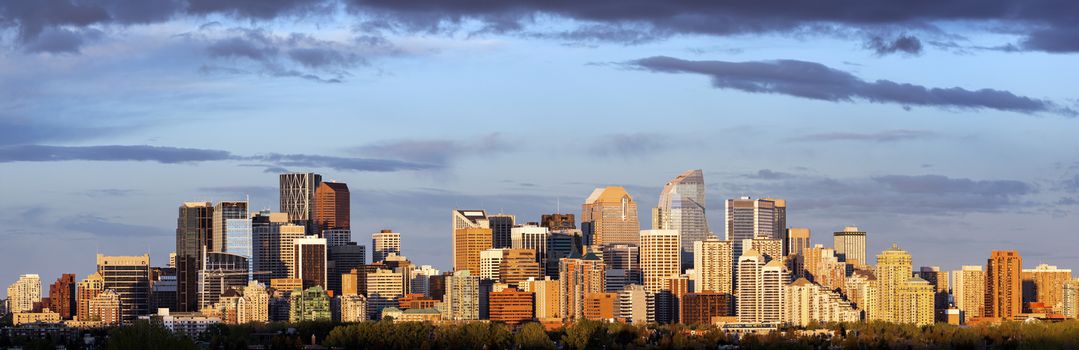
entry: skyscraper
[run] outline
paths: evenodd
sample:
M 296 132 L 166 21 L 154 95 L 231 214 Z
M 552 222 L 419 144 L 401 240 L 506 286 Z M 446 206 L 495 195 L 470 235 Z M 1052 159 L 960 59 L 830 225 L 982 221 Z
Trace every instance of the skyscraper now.
M 500 282 L 516 286 L 530 278 L 539 278 L 543 276 L 541 265 L 536 260 L 536 252 L 531 249 L 505 249 L 499 266 L 499 270 L 498 274 Z
M 50 285 L 48 298 L 49 302 L 48 308 L 52 311 L 59 313 L 62 319 L 70 319 L 75 316 L 77 311 L 76 302 L 76 282 L 74 274 L 61 274 L 63 275 Z
M 629 244 L 612 244 L 606 245 L 602 248 L 602 259 L 606 266 L 606 292 L 616 292 L 624 289 L 626 286 L 634 284 L 643 284 L 643 274 L 641 268 L 640 253 L 640 249 L 637 245 Z
M 1051 308 L 1058 313 L 1062 311 L 1064 306 L 1062 296 L 1065 284 L 1071 280 L 1071 269 L 1061 269 L 1056 266 L 1045 264 L 1041 264 L 1033 269 L 1022 269 L 1022 282 L 1024 303 L 1033 302 L 1039 302 Z
M 450 320 L 476 320 L 480 319 L 480 277 L 471 274 L 469 270 L 454 271 L 453 275 L 445 277 L 446 291 L 443 300 L 446 310 L 442 318 Z
M 84 280 L 79 282 L 76 288 L 77 314 L 78 321 L 87 321 L 91 319 L 89 311 L 89 301 L 99 294 L 104 290 L 104 281 L 100 274 L 95 272 L 86 277 Z M 175 305 L 170 306 L 175 308 Z
M 744 240 L 757 238 L 768 239 L 781 239 L 781 230 L 777 218 L 775 201 L 766 199 L 752 199 L 748 197 L 742 197 L 738 199 L 730 199 L 726 201 L 725 229 L 726 235 L 725 240 L 732 241 L 733 251 L 732 261 L 736 262 L 744 249 L 742 245 Z
M 507 248 L 491 248 L 480 252 L 480 269 L 478 274 L 481 279 L 499 280 L 499 273 L 504 254 Z
M 511 230 L 511 247 L 517 249 L 531 249 L 536 251 L 537 261 L 545 261 L 547 254 L 547 247 L 549 232 L 546 227 L 539 226 L 532 223 L 524 225 L 516 225 Z
M 653 293 L 657 293 L 667 285 L 667 280 L 673 276 L 678 276 L 681 272 L 681 243 L 679 231 L 671 230 L 641 230 L 640 235 L 640 256 L 641 268 L 645 287 Z
M 263 211 L 252 217 L 253 270 L 260 273 L 254 275 L 254 279 L 265 285 L 269 285 L 271 279 L 288 278 L 293 274 L 294 254 L 293 240 L 305 237 L 305 226 L 296 225 L 289 222 L 287 214 L 283 213 L 272 213 L 268 211 Z
M 248 284 L 249 260 L 242 256 L 234 254 L 218 252 L 209 252 L 205 254 L 204 265 L 199 271 L 198 310 L 212 306 L 220 301 L 220 297 L 231 288 L 241 288 Z
M 730 295 L 733 291 L 732 279 L 733 269 L 731 257 L 733 253 L 733 248 L 730 241 L 720 240 L 711 234 L 706 240 L 694 242 L 694 291 L 698 293 L 709 292 L 724 293 Z
M 593 254 L 590 253 L 579 259 L 575 258 L 568 258 L 561 260 L 560 265 L 559 280 L 560 310 L 559 314 L 566 320 L 579 320 L 584 317 L 585 301 L 590 294 L 605 292 L 605 264 Z
M 112 290 L 118 294 L 121 302 L 123 322 L 128 323 L 133 321 L 140 315 L 149 315 L 150 277 L 149 255 L 135 256 L 107 256 L 97 253 L 97 271 L 102 277 L 105 290 Z M 198 307 L 197 299 L 195 299 L 190 307 Z
M 638 244 L 640 228 L 638 217 L 637 205 L 623 187 L 617 186 L 611 186 L 604 188 L 597 188 L 591 193 L 582 206 L 581 222 L 583 228 L 586 221 L 590 224 L 592 244 L 597 245 L 623 243 Z
M 187 312 L 197 311 L 198 305 L 198 279 L 200 268 L 204 266 L 203 259 L 206 252 L 213 247 L 214 208 L 210 202 L 185 202 L 179 208 L 176 233 L 177 300 L 177 310 Z M 129 314 L 125 314 L 125 320 L 129 316 L 134 317 Z M 124 305 L 126 312 L 129 306 Z
M 949 280 L 947 272 L 943 271 L 937 266 L 923 266 L 917 271 L 917 276 L 931 285 L 932 289 L 935 316 L 941 320 L 946 322 L 946 310 L 950 308 L 949 301 Z
M 561 307 L 560 284 L 558 280 L 553 280 L 549 275 L 541 279 L 537 278 L 531 278 L 520 284 L 520 290 L 534 293 L 534 315 L 539 320 L 561 319 Z
M 986 302 L 984 311 L 986 317 L 1006 319 L 1011 319 L 1022 311 L 1021 304 L 1022 291 L 1021 286 L 1022 259 L 1017 250 L 993 250 L 987 262 L 985 281 Z
M 400 234 L 388 229 L 384 229 L 379 232 L 372 235 L 372 262 L 378 262 L 383 260 L 390 254 L 401 254 L 401 241 Z
M 511 244 L 511 229 L 516 225 L 515 216 L 511 214 L 500 214 L 492 214 L 488 217 L 489 225 L 492 231 L 492 244 L 493 248 L 509 248 Z
M 901 307 L 902 290 L 910 280 L 912 273 L 912 264 L 911 255 L 907 252 L 898 248 L 894 243 L 891 248 L 885 250 L 877 256 L 876 276 L 878 285 L 877 289 L 879 294 L 876 311 L 872 313 L 879 320 L 900 323 L 905 311 Z
M 784 254 L 788 256 L 800 256 L 804 250 L 810 248 L 810 237 L 811 233 L 809 228 L 790 228 L 786 230 L 786 237 L 784 241 Z
M 239 219 L 248 219 L 248 203 L 245 201 L 221 201 L 214 206 L 212 214 L 212 225 L 211 229 L 212 237 L 209 241 L 213 244 L 209 247 L 209 251 L 216 252 L 227 252 L 229 237 L 229 224 L 228 220 Z M 242 235 L 245 232 L 235 232 Z M 251 238 L 247 237 L 248 241 Z
M 315 200 L 316 191 L 322 181 L 321 175 L 314 173 L 286 173 L 279 175 L 279 198 L 280 202 L 279 211 L 288 214 L 289 221 L 305 227 L 306 232 L 315 232 L 314 222 Z
M 290 277 L 301 279 L 305 290 L 314 286 L 320 286 L 324 291 L 327 286 L 327 247 L 325 239 L 314 236 L 309 236 L 293 240 L 294 248 L 294 263 L 296 274 Z
M 899 286 L 898 295 L 898 309 L 897 320 L 894 322 L 909 324 L 913 324 L 921 326 L 933 324 L 934 320 L 934 291 L 935 287 L 920 277 L 914 276 L 907 279 L 907 282 Z
M 313 216 L 316 233 L 320 233 L 324 230 L 334 229 L 345 230 L 350 229 L 350 193 L 347 184 L 335 182 L 321 182 L 317 187 L 315 191 Z
M 546 257 L 541 260 L 545 260 L 544 274 L 552 276 L 557 276 L 558 270 L 558 261 L 563 258 L 570 257 L 579 257 L 583 252 L 584 237 L 580 229 L 559 229 L 548 232 L 546 246 Z
M 784 287 L 788 279 L 782 263 L 777 259 L 765 264 L 765 257 L 751 249 L 739 257 L 737 287 L 737 314 L 739 322 L 783 322 L 786 318 L 786 308 Z
M 480 252 L 491 248 L 491 229 L 487 228 L 461 228 L 454 231 L 453 239 L 454 243 L 453 250 L 454 258 L 453 263 L 454 271 L 460 271 L 467 270 L 475 272 L 477 279 L 480 269 Z
M 643 285 L 628 285 L 624 289 L 617 291 L 618 295 L 617 312 L 616 317 L 621 319 L 630 324 L 643 324 L 654 323 L 656 320 L 655 294 L 649 291 Z
M 982 266 L 976 265 L 972 266 L 962 266 L 960 270 L 956 270 L 952 272 L 953 285 L 952 290 L 955 306 L 960 309 L 967 319 L 984 315 L 984 310 L 986 298 L 985 287 L 985 273 Z
M 843 231 L 834 232 L 833 236 L 835 253 L 847 264 L 860 267 L 866 265 L 866 232 L 859 230 L 858 227 L 850 226 L 846 226 Z
M 684 172 L 665 185 L 660 193 L 659 202 L 653 210 L 652 217 L 652 229 L 666 229 L 678 231 L 681 238 L 681 250 L 687 261 L 692 261 L 690 255 L 693 249 L 693 242 L 705 240 L 709 232 L 705 214 L 705 187 L 702 170 L 697 169 Z
M 404 296 L 404 292 L 403 279 L 401 273 L 387 269 L 378 268 L 371 272 L 366 273 L 366 287 L 367 297 L 368 319 L 376 320 L 381 318 L 382 309 L 389 307 L 396 306 L 400 297 Z
M 340 295 L 342 292 L 342 275 L 348 273 L 353 269 L 358 269 L 363 272 L 366 259 L 366 255 L 365 246 L 356 244 L 355 242 L 349 242 L 349 244 L 333 246 L 328 246 L 327 279 L 329 289 Z
M 7 290 L 8 301 L 8 310 L 12 313 L 29 312 L 33 310 L 35 302 L 41 302 L 41 285 L 40 276 L 36 274 L 25 274 L 20 276 L 16 282 L 9 286 Z

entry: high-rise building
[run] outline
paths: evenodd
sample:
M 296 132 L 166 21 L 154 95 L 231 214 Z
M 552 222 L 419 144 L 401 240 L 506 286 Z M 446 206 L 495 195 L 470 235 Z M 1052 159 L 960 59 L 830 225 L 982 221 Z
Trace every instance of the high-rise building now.
M 709 292 L 721 293 L 730 295 L 733 291 L 733 282 L 732 278 L 733 270 L 731 258 L 733 251 L 733 247 L 730 241 L 720 240 L 711 234 L 706 240 L 694 242 L 694 291 L 698 293 Z
M 453 241 L 453 254 L 454 258 L 453 263 L 454 271 L 462 271 L 466 270 L 476 272 L 476 279 L 480 270 L 480 252 L 491 248 L 491 228 L 460 228 L 454 230 Z
M 800 256 L 804 251 L 810 247 L 810 240 L 811 232 L 809 228 L 790 228 L 786 230 L 786 236 L 784 244 L 784 254 L 788 256 L 794 255 L 795 256 Z
M 480 269 L 478 274 L 480 278 L 485 279 L 496 280 L 500 279 L 499 274 L 504 254 L 507 249 L 505 248 L 492 248 L 480 252 Z
M 366 282 L 368 319 L 375 320 L 379 319 L 384 308 L 398 305 L 398 299 L 404 295 L 403 279 L 401 273 L 388 269 L 382 269 L 380 268 L 366 274 Z
M 124 323 L 133 322 L 138 316 L 149 314 L 150 284 L 150 276 L 149 255 L 135 256 L 106 256 L 102 254 L 97 254 L 97 273 L 102 276 L 105 291 L 111 289 L 118 294 L 122 308 L 122 318 Z M 194 305 L 197 306 L 197 298 Z
M 294 240 L 294 263 L 296 274 L 289 277 L 302 279 L 305 289 L 316 285 L 326 289 L 328 272 L 327 265 L 327 247 L 325 239 L 314 236 L 307 236 L 307 237 Z
M 248 284 L 249 263 L 248 259 L 240 255 L 218 252 L 207 252 L 203 260 L 204 266 L 199 270 L 198 293 L 198 309 L 201 310 L 218 303 L 222 294 L 232 288 L 240 288 Z
M 894 243 L 891 248 L 885 250 L 877 256 L 877 264 L 875 274 L 877 281 L 878 298 L 877 309 L 872 313 L 877 320 L 900 323 L 906 310 L 901 309 L 902 290 L 910 280 L 912 273 L 912 264 L 911 255 L 907 252 L 898 248 Z
M 492 229 L 492 246 L 495 248 L 509 248 L 511 245 L 511 230 L 516 224 L 515 216 L 511 214 L 500 214 L 502 213 L 488 216 L 489 227 Z
M 849 277 L 845 279 L 842 291 L 847 297 L 850 302 L 862 312 L 862 319 L 867 320 L 878 319 L 873 314 L 877 309 L 879 294 L 877 289 L 878 285 L 875 274 L 869 270 L 856 269 Z
M 248 285 L 243 288 L 242 295 L 237 302 L 237 321 L 240 325 L 252 322 L 269 322 L 269 312 L 268 308 L 270 300 L 270 296 L 265 286 L 257 281 L 250 281 Z
M 564 230 L 570 230 L 577 229 L 575 219 L 575 215 L 571 213 L 567 214 L 557 213 L 552 214 L 545 214 L 541 215 L 540 225 L 547 228 L 551 231 Z
M 412 293 L 419 294 L 429 297 L 431 297 L 430 288 L 430 281 L 431 277 L 440 275 L 441 272 L 430 265 L 422 265 L 417 268 L 412 269 L 411 274 L 410 289 Z
M 490 321 L 495 322 L 501 322 L 512 325 L 520 324 L 534 319 L 534 297 L 533 293 L 519 290 L 513 287 L 509 287 L 499 291 L 490 293 L 489 316 Z
M 227 219 L 224 227 L 225 233 L 225 244 L 223 252 L 237 255 L 246 258 L 249 262 L 253 262 L 254 256 L 254 240 L 252 222 L 250 218 L 246 217 L 239 219 Z M 249 275 L 253 272 L 254 264 L 248 264 L 252 271 L 249 271 Z M 249 279 L 254 277 L 250 275 Z
M 823 245 L 818 244 L 804 251 L 802 256 L 797 257 L 800 262 L 800 268 L 795 272 L 799 277 L 805 277 L 812 282 L 827 287 L 834 289 L 841 288 L 845 283 L 846 274 L 848 269 L 846 263 L 842 262 L 832 249 L 823 247 Z
M 583 254 L 584 242 L 583 232 L 577 229 L 561 229 L 548 232 L 546 246 L 546 256 L 543 260 L 544 268 L 544 274 L 554 276 L 558 274 L 558 261 L 563 258 L 572 257 L 578 257 Z
M 517 249 L 531 249 L 536 251 L 537 261 L 546 261 L 549 230 L 545 227 L 539 226 L 534 223 L 529 223 L 524 225 L 516 225 L 511 230 L 511 247 Z
M 480 319 L 480 278 L 471 274 L 469 270 L 460 270 L 445 278 L 445 294 L 443 298 L 445 309 L 443 319 L 452 320 L 476 320 Z
M 946 310 L 950 309 L 949 296 L 949 279 L 946 271 L 941 271 L 938 266 L 923 266 L 917 271 L 917 276 L 928 283 L 933 287 L 934 313 L 936 318 L 942 321 L 947 321 L 946 316 Z
M 956 270 L 952 272 L 952 278 L 953 282 L 952 291 L 955 306 L 963 313 L 966 319 L 973 317 L 979 317 L 984 315 L 984 310 L 986 298 L 985 289 L 985 273 L 982 266 L 975 265 L 973 266 L 962 266 L 960 270 Z
M 79 282 L 76 288 L 77 314 L 76 318 L 80 321 L 86 321 L 90 320 L 89 305 L 89 301 L 99 294 L 104 290 L 104 281 L 100 274 L 95 272 L 86 277 L 84 280 Z M 11 295 L 9 291 L 9 296 Z
M 733 315 L 733 296 L 728 293 L 706 292 L 698 293 L 687 293 L 680 298 L 682 323 L 689 325 L 704 325 L 713 324 L 714 317 L 727 317 Z
M 353 269 L 364 270 L 366 253 L 365 246 L 356 244 L 355 242 L 348 242 L 348 244 L 328 247 L 327 278 L 328 289 L 334 291 L 336 295 L 340 295 L 342 291 L 342 275 L 347 273 Z
M 50 285 L 48 298 L 49 302 L 48 308 L 52 311 L 59 313 L 62 319 L 70 319 L 75 316 L 77 311 L 76 298 L 76 282 L 74 274 L 61 274 L 63 275 Z
M 624 289 L 626 286 L 636 284 L 643 284 L 643 274 L 641 269 L 640 256 L 640 249 L 637 245 L 627 244 L 611 244 L 602 246 L 602 259 L 606 266 L 606 292 L 617 292 Z
M 268 211 L 262 211 L 254 215 L 251 220 L 252 230 L 252 241 L 253 253 L 252 260 L 253 270 L 257 273 L 252 277 L 267 286 L 272 279 L 288 278 L 292 272 L 290 267 L 293 263 L 293 240 L 304 237 L 306 231 L 304 227 L 290 223 L 286 213 L 272 213 Z
M 501 283 L 517 286 L 530 278 L 539 278 L 543 276 L 542 270 L 539 263 L 536 260 L 536 251 L 531 249 L 505 249 L 499 266 L 498 279 Z
M 705 240 L 709 232 L 705 211 L 705 187 L 702 169 L 685 171 L 666 184 L 660 193 L 659 202 L 652 212 L 652 229 L 664 229 L 678 231 L 681 238 L 681 251 L 687 264 L 692 261 L 693 242 Z
M 337 315 L 336 319 L 341 322 L 359 322 L 366 321 L 368 316 L 366 298 L 362 295 L 357 295 L 343 295 L 336 297 L 337 310 Z
M 214 246 L 212 229 L 214 225 L 213 205 L 209 202 L 185 202 L 179 207 L 176 234 L 177 300 L 177 311 L 193 312 L 198 310 L 198 282 L 200 269 L 204 264 L 203 260 L 205 253 Z M 124 305 L 126 311 L 128 305 Z
M 775 198 L 764 198 L 764 200 L 768 200 L 774 202 L 773 219 L 774 224 L 773 226 L 776 230 L 776 235 L 773 239 L 782 239 L 782 235 L 788 227 L 787 224 L 787 209 L 786 200 Z
M 328 247 L 341 246 L 350 244 L 357 244 L 354 242 L 352 242 L 350 229 L 334 228 L 336 229 L 325 229 L 321 232 L 321 236 L 327 240 Z
M 1062 301 L 1062 305 L 1060 313 L 1064 316 L 1072 319 L 1079 317 L 1079 279 L 1073 279 L 1066 282 L 1063 288 L 1061 297 Z
M 322 182 L 321 175 L 314 173 L 286 173 L 279 175 L 279 198 L 280 202 L 279 211 L 288 215 L 288 220 L 299 225 L 304 226 L 307 232 L 315 232 L 314 218 L 316 190 Z
M 309 321 L 332 321 L 332 315 L 330 299 L 325 290 L 317 285 L 300 291 L 294 291 L 290 294 L 289 309 L 289 323 L 295 323 Z
M 777 204 L 774 200 L 764 199 L 752 199 L 748 197 L 742 197 L 738 199 L 730 199 L 726 201 L 725 229 L 726 235 L 725 240 L 732 241 L 733 251 L 732 261 L 737 262 L 744 250 L 742 245 L 744 240 L 757 238 L 768 239 L 782 239 L 781 230 L 777 212 Z M 781 220 L 785 223 L 785 217 Z
M 603 320 L 612 321 L 617 315 L 618 311 L 618 293 L 595 292 L 587 295 L 584 302 L 583 318 L 590 320 Z
M 640 262 L 645 287 L 651 292 L 656 293 L 663 289 L 668 279 L 681 273 L 681 242 L 678 231 L 672 230 L 641 230 L 640 235 Z
M 546 320 L 561 319 L 561 309 L 560 284 L 558 280 L 553 280 L 549 275 L 541 279 L 535 278 L 531 278 L 520 284 L 520 290 L 533 293 L 534 297 L 534 314 L 535 318 L 541 321 Z
M 840 259 L 850 265 L 861 267 L 867 263 L 866 256 L 866 232 L 859 230 L 858 227 L 850 226 L 846 226 L 843 231 L 834 232 L 833 236 L 835 253 L 840 257 Z
M 87 306 L 87 315 L 85 319 L 80 319 L 80 321 L 91 321 L 100 322 L 101 325 L 110 326 L 120 325 L 123 321 L 123 309 L 120 295 L 111 289 L 107 289 L 102 291 L 86 302 Z
M 744 251 L 752 249 L 764 256 L 767 262 L 775 260 L 783 261 L 782 248 L 782 240 L 766 238 L 757 238 L 751 239 L 743 240 L 742 249 Z
M 933 324 L 934 320 L 934 291 L 935 287 L 920 277 L 915 276 L 909 278 L 907 282 L 899 286 L 898 295 L 898 319 L 894 322 L 919 325 L 920 326 Z
M 597 188 L 591 193 L 582 206 L 581 220 L 583 229 L 587 221 L 590 232 L 591 240 L 590 244 L 598 245 L 624 243 L 638 245 L 640 228 L 636 203 L 623 187 L 617 186 L 610 186 L 605 188 Z
M 749 250 L 739 257 L 737 287 L 737 311 L 738 321 L 755 323 L 766 322 L 782 322 L 786 317 L 786 296 L 784 292 L 784 288 L 788 280 L 783 264 L 778 260 L 765 263 L 765 257 L 754 250 Z
M 212 214 L 212 223 L 211 232 L 212 236 L 209 241 L 213 243 L 208 249 L 212 252 L 228 252 L 229 232 L 229 220 L 244 220 L 249 218 L 247 201 L 221 201 L 214 206 Z M 234 233 L 242 235 L 246 232 L 239 231 Z M 246 238 L 250 241 L 250 235 Z M 244 237 L 239 237 L 241 241 Z M 250 234 L 250 232 L 245 233 Z
M 643 324 L 654 323 L 656 320 L 655 294 L 649 291 L 642 285 L 627 285 L 624 289 L 617 292 L 618 298 L 618 308 L 616 318 L 622 319 L 624 322 L 632 324 Z
M 584 317 L 585 300 L 590 293 L 602 293 L 605 289 L 605 263 L 593 254 L 590 253 L 579 259 L 575 258 L 568 258 L 561 260 L 559 277 L 560 313 L 561 317 L 568 320 L 578 320 Z
M 401 255 L 401 239 L 400 234 L 388 229 L 384 229 L 379 232 L 372 235 L 372 262 L 378 262 L 383 260 L 391 253 Z
M 1018 252 L 1014 250 L 993 250 L 987 262 L 985 279 L 986 285 L 985 289 L 986 299 L 984 312 L 986 317 L 1004 319 L 1010 319 L 1022 312 L 1021 303 L 1022 290 L 1021 285 L 1022 259 Z
M 805 326 L 811 323 L 842 322 L 858 322 L 861 318 L 860 311 L 838 293 L 830 289 L 813 283 L 804 278 L 800 278 L 787 286 L 786 290 L 787 312 L 786 321 L 799 326 Z
M 41 301 L 42 290 L 40 276 L 36 274 L 25 274 L 20 276 L 16 282 L 9 286 L 7 290 L 8 301 L 8 310 L 12 313 L 23 313 L 33 311 L 34 307 L 34 303 Z
M 350 193 L 347 184 L 335 182 L 321 182 L 317 187 L 315 191 L 313 216 L 316 233 L 320 233 L 325 230 L 336 229 L 350 229 Z
M 1036 302 L 1041 303 L 1059 313 L 1063 310 L 1064 305 L 1062 295 L 1066 283 L 1072 280 L 1071 269 L 1060 269 L 1056 266 L 1041 264 L 1033 269 L 1022 269 L 1022 284 L 1024 303 Z

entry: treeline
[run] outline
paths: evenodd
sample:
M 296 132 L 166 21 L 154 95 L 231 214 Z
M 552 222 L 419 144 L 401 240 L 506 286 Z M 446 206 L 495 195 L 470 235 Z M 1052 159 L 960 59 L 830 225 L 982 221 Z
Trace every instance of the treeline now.
M 770 334 L 737 338 L 710 326 L 695 328 L 683 325 L 634 325 L 586 321 L 549 331 L 536 322 L 514 328 L 503 324 L 476 322 L 438 325 L 416 322 L 384 322 L 344 323 L 317 322 L 286 324 L 216 325 L 195 339 L 171 333 L 159 326 L 143 322 L 99 333 L 97 347 L 107 349 L 246 349 L 254 344 L 269 349 L 299 349 L 314 342 L 325 347 L 345 349 L 626 349 L 706 349 L 729 348 L 764 349 L 1079 349 L 1079 320 L 1056 323 L 1033 323 L 1011 322 L 1001 324 L 961 327 L 944 324 L 920 326 L 873 322 L 867 323 L 814 325 L 806 328 L 787 328 Z M 4 339 L 0 346 L 21 346 L 28 349 L 53 349 L 57 345 L 46 339 Z M 71 348 L 80 348 L 81 344 L 69 341 L 62 344 Z

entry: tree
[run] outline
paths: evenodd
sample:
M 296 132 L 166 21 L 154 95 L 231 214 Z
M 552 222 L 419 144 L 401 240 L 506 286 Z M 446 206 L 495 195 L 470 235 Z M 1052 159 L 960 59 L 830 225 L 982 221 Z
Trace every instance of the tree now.
M 115 328 L 109 331 L 106 343 L 106 348 L 112 350 L 135 349 L 199 349 L 189 337 L 174 334 L 160 325 L 151 323 L 146 321 L 138 321 L 132 325 Z
M 580 350 L 601 348 L 607 344 L 607 330 L 600 321 L 583 320 L 577 322 L 566 330 L 566 334 L 562 340 L 569 349 L 576 349 Z
M 542 325 L 533 321 L 522 326 L 515 336 L 515 343 L 517 348 L 523 350 L 551 350 L 555 349 L 555 344 L 550 338 Z

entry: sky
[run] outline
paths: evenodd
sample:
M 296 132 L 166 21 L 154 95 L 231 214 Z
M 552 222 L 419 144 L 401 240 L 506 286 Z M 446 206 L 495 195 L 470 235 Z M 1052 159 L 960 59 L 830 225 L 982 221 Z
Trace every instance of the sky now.
M 911 252 L 916 266 L 984 265 L 992 249 L 1018 249 L 1027 268 L 1043 263 L 1079 268 L 1076 236 L 1079 225 L 1079 102 L 1075 93 L 1079 2 L 982 0 L 789 2 L 783 1 L 600 1 L 172 0 L 18 0 L 0 2 L 0 236 L 0 283 L 7 285 L 26 273 L 38 273 L 46 285 L 67 272 L 83 277 L 95 269 L 95 255 L 151 255 L 152 263 L 163 266 L 174 249 L 177 208 L 184 201 L 251 200 L 252 208 L 277 210 L 277 173 L 310 170 L 351 187 L 353 239 L 369 246 L 370 234 L 388 228 L 402 233 L 402 252 L 414 262 L 449 270 L 452 208 L 511 213 L 524 222 L 555 211 L 575 213 L 594 187 L 624 185 L 637 202 L 644 230 L 663 184 L 687 169 L 704 169 L 710 229 L 722 236 L 723 200 L 742 196 L 787 198 L 789 226 L 811 228 L 812 242 L 831 246 L 831 233 L 853 224 L 868 232 L 868 254 L 872 256 L 894 243 Z

